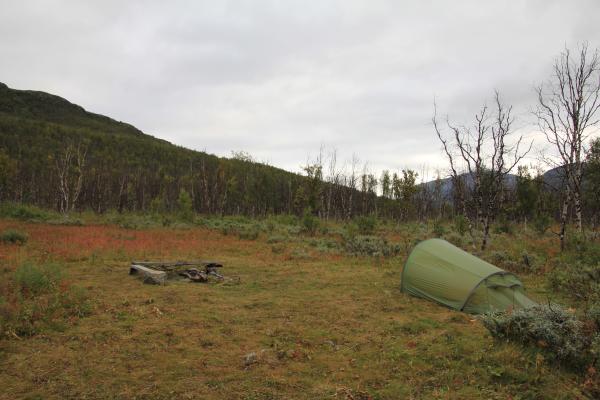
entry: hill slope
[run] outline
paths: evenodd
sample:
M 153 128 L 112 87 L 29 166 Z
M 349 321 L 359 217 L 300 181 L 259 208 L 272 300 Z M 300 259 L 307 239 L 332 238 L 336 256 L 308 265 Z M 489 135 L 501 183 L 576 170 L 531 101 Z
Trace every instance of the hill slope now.
M 89 208 L 100 212 L 112 208 L 133 210 L 164 209 L 175 210 L 180 192 L 183 188 L 191 195 L 193 208 L 198 212 L 215 213 L 239 213 L 258 214 L 270 212 L 291 212 L 294 194 L 303 181 L 303 177 L 274 167 L 245 160 L 220 158 L 206 153 L 189 150 L 145 134 L 131 125 L 89 112 L 63 98 L 43 92 L 11 89 L 0 83 L 0 165 L 3 172 L 0 176 L 0 200 L 21 201 L 51 208 Z M 81 190 L 77 189 L 81 170 Z M 67 173 L 60 179 L 60 170 Z M 79 169 L 77 153 L 82 164 Z
M 89 112 L 63 98 L 45 92 L 12 89 L 0 82 L 0 201 L 18 201 L 61 210 L 90 209 L 100 212 L 110 209 L 138 211 L 157 210 L 177 210 L 180 193 L 184 190 L 191 196 L 191 208 L 203 213 L 261 215 L 272 213 L 299 213 L 308 208 L 322 215 L 337 217 L 370 212 L 375 208 L 376 196 L 373 192 L 364 194 L 339 184 L 326 190 L 327 184 L 245 158 L 229 159 L 183 148 L 146 134 L 131 125 Z M 328 200 L 323 199 L 326 191 Z
M 108 117 L 86 111 L 83 107 L 76 105 L 58 96 L 38 91 L 10 89 L 7 85 L 0 82 L 0 114 L 31 120 L 35 120 L 73 127 L 100 130 L 106 133 L 115 134 L 143 135 L 143 132 L 128 124 L 116 121 Z

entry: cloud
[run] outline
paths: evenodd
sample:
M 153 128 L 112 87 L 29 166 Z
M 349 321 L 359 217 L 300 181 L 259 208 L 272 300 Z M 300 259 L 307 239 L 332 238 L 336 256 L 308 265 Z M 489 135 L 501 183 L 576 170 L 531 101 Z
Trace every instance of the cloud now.
M 430 124 L 434 97 L 441 112 L 449 114 L 453 120 L 467 122 L 497 88 L 514 107 L 524 130 L 531 120 L 527 110 L 535 103 L 532 86 L 549 76 L 552 60 L 565 45 L 572 46 L 585 40 L 598 47 L 599 28 L 592 17 L 600 12 L 600 3 L 593 1 L 454 2 L 440 1 L 309 1 L 189 1 L 19 2 L 0 0 L 0 54 L 0 80 L 12 87 L 43 90 L 58 94 L 89 109 L 136 125 L 144 131 L 180 145 L 228 156 L 231 150 L 244 150 L 279 167 L 297 171 L 311 153 L 314 157 L 321 145 L 338 148 L 339 159 L 349 159 L 354 152 L 374 169 L 421 168 L 424 163 L 434 169 L 446 164 Z

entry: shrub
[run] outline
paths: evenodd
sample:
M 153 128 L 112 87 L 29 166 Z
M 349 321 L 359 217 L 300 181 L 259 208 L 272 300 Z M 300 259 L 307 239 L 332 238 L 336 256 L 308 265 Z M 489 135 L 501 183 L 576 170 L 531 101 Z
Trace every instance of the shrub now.
M 271 246 L 272 253 L 276 254 L 280 254 L 284 252 L 286 249 L 286 248 L 285 244 L 281 243 L 276 243 Z
M 593 265 L 579 261 L 574 261 L 570 263 L 561 262 L 554 266 L 553 270 L 548 274 L 548 284 L 551 289 L 564 292 L 574 298 L 579 300 L 600 299 L 600 263 Z
M 89 315 L 91 311 L 91 303 L 85 289 L 69 285 L 64 281 L 58 265 L 36 265 L 29 262 L 18 267 L 11 276 L 0 284 L 0 334 L 6 334 L 11 337 L 18 336 L 31 336 L 45 329 L 62 329 L 65 323 L 74 321 L 79 318 Z
M 549 215 L 545 214 L 541 214 L 536 217 L 533 221 L 533 226 L 536 232 L 541 235 L 545 234 L 546 231 L 550 228 L 552 221 Z
M 355 223 L 359 233 L 363 235 L 371 235 L 375 230 L 377 226 L 377 219 L 372 216 L 359 216 L 354 219 L 354 223 Z
M 495 225 L 494 228 L 494 233 L 499 234 L 503 233 L 511 235 L 514 233 L 514 228 L 511 222 L 505 217 L 501 217 Z
M 25 244 L 27 242 L 28 238 L 27 234 L 24 233 L 19 231 L 11 230 L 7 230 L 0 234 L 0 241 L 1 241 L 5 243 L 9 243 L 21 245 Z
M 538 347 L 548 356 L 552 359 L 563 364 L 580 369 L 587 367 L 594 361 L 594 356 L 591 352 L 591 346 L 595 339 L 596 332 L 590 332 L 584 328 L 584 323 L 576 318 L 576 316 L 557 305 L 541 305 L 510 312 L 502 312 L 483 315 L 483 324 L 495 338 L 504 339 Z
M 186 221 L 192 221 L 194 215 L 193 208 L 192 199 L 187 190 L 181 189 L 178 197 L 177 204 L 177 209 L 179 218 Z
M 47 212 L 39 208 L 34 206 L 15 203 L 2 203 L 0 206 L 0 217 L 12 218 L 22 220 L 37 220 L 44 221 L 50 218 L 50 213 Z
M 306 249 L 302 248 L 296 248 L 291 252 L 290 257 L 291 259 L 300 260 L 307 260 L 311 259 L 311 255 L 310 254 Z
M 446 240 L 454 245 L 458 247 L 463 247 L 465 244 L 465 240 L 464 236 L 456 233 L 451 233 L 445 237 Z
M 492 251 L 487 258 L 491 261 L 489 262 L 493 264 L 500 268 L 511 271 L 518 271 L 522 269 L 522 266 L 519 260 L 513 259 L 507 252 L 503 251 Z
M 312 236 L 316 233 L 319 227 L 320 223 L 319 219 L 316 216 L 312 215 L 312 213 L 310 209 L 306 209 L 304 212 L 302 220 L 302 225 L 305 232 Z
M 587 312 L 587 316 L 589 320 L 593 322 L 598 330 L 600 331 L 600 302 L 596 302 L 598 303 L 594 303 L 588 308 Z
M 61 273 L 59 267 L 54 264 L 39 266 L 30 263 L 26 263 L 19 266 L 15 271 L 14 278 L 18 288 L 21 293 L 27 296 L 32 296 L 51 291 L 57 287 L 61 277 Z
M 375 236 L 358 235 L 351 237 L 344 237 L 344 247 L 347 252 L 353 255 L 381 256 L 388 257 L 397 256 L 401 250 L 401 245 L 388 243 L 387 239 Z
M 288 238 L 286 236 L 278 235 L 272 235 L 267 238 L 267 242 L 268 244 L 272 244 L 286 242 L 288 241 Z
M 436 237 L 442 237 L 445 235 L 446 231 L 446 230 L 440 220 L 436 219 L 435 221 L 434 219 L 433 232 Z
M 238 236 L 240 239 L 247 240 L 256 240 L 259 236 L 260 232 L 260 228 L 258 225 L 256 225 L 243 229 L 238 232 Z
M 466 218 L 462 215 L 457 215 L 454 219 L 454 230 L 463 237 L 467 232 L 468 230 L 468 222 Z

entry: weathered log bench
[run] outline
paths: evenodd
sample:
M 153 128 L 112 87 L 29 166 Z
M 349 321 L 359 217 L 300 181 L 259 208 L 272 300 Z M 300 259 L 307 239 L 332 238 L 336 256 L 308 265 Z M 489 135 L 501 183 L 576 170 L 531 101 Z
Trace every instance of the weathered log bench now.
M 132 263 L 130 267 L 129 275 L 141 274 L 143 277 L 143 282 L 150 284 L 165 284 L 167 277 L 167 272 L 154 269 L 141 265 Z

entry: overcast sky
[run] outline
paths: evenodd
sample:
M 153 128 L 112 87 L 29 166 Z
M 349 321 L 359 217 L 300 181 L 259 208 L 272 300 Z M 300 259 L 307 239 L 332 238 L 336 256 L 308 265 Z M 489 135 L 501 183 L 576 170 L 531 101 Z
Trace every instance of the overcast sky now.
M 145 132 L 183 146 L 225 156 L 244 149 L 258 159 L 295 172 L 322 147 L 337 148 L 339 161 L 349 160 L 354 152 L 374 170 L 428 167 L 432 169 L 446 165 L 430 122 L 435 97 L 440 113 L 458 122 L 469 122 L 482 103 L 489 102 L 496 87 L 515 108 L 519 125 L 527 135 L 531 119 L 529 112 L 535 103 L 532 87 L 549 76 L 552 62 L 563 48 L 587 40 L 595 48 L 600 38 L 600 1 L 375 1 L 290 1 L 52 1 L 0 0 L 0 81 L 14 88 L 41 90 L 57 94 L 90 110 L 133 124 Z

